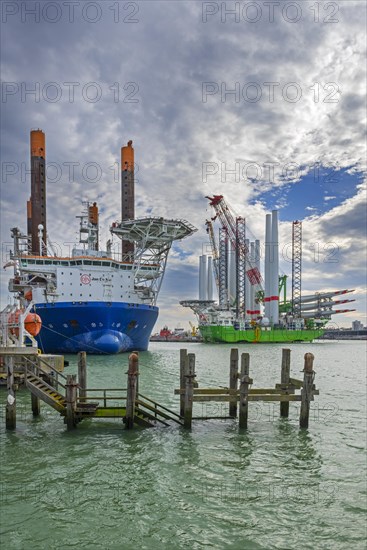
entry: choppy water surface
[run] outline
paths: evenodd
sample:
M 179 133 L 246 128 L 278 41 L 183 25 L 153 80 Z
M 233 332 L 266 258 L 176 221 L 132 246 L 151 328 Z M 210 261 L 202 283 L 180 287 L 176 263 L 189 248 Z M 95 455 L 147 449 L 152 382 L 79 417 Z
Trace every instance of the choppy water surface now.
M 29 394 L 24 390 L 18 392 L 18 423 L 15 433 L 5 432 L 4 406 L 1 415 L 1 541 L 3 550 L 18 549 L 86 548 L 91 549 L 223 549 L 364 549 L 366 532 L 366 479 L 365 342 L 321 342 L 292 345 L 292 376 L 302 378 L 303 353 L 311 350 L 315 355 L 316 383 L 321 393 L 312 405 L 309 430 L 298 430 L 298 404 L 290 403 L 290 419 L 278 419 L 279 404 L 250 404 L 248 432 L 239 433 L 237 421 L 228 420 L 196 421 L 190 433 L 179 427 L 124 431 L 121 421 L 83 421 L 72 434 L 66 431 L 61 416 L 42 403 L 42 417 L 34 420 L 31 415 Z M 141 353 L 140 386 L 142 393 L 178 411 L 178 399 L 172 392 L 178 385 L 180 344 L 152 343 L 149 352 Z M 228 386 L 230 346 L 221 345 L 186 344 L 188 350 L 196 353 L 198 382 L 202 386 Z M 251 351 L 250 371 L 256 387 L 270 387 L 280 380 L 281 345 L 257 346 L 241 345 L 240 352 Z M 126 387 L 127 356 L 88 357 L 88 387 Z M 194 404 L 194 415 L 226 415 L 228 404 Z M 68 374 L 76 372 L 76 356 L 69 356 Z M 5 401 L 5 390 L 0 390 L 1 402 Z

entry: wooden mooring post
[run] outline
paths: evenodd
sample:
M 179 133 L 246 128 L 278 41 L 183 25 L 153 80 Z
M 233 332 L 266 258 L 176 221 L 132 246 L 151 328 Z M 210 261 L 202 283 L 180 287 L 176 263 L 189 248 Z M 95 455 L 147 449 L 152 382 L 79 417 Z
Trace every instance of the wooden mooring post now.
M 76 426 L 76 413 L 77 395 L 77 391 L 78 383 L 77 385 L 76 375 L 67 375 L 66 386 L 65 384 L 66 392 L 66 416 L 65 420 L 67 425 L 67 429 L 70 430 L 74 429 Z
M 134 352 L 129 355 L 129 359 L 127 387 L 126 414 L 125 421 L 125 425 L 126 429 L 132 429 L 134 425 L 135 407 L 136 397 L 137 393 L 138 377 L 139 374 L 138 369 L 139 358 L 137 353 Z
M 184 427 L 191 429 L 193 414 L 193 403 L 222 402 L 228 403 L 230 416 L 224 418 L 235 418 L 239 411 L 239 429 L 246 429 L 248 424 L 248 410 L 250 402 L 280 402 L 280 416 L 286 418 L 289 414 L 289 402 L 301 402 L 300 427 L 307 427 L 309 414 L 310 402 L 319 391 L 314 384 L 314 372 L 312 368 L 314 356 L 310 353 L 305 355 L 304 376 L 304 381 L 290 377 L 290 349 L 282 349 L 282 359 L 281 382 L 274 385 L 276 387 L 252 388 L 253 380 L 249 375 L 250 358 L 249 353 L 241 354 L 240 388 L 237 390 L 238 382 L 236 378 L 238 363 L 238 350 L 232 348 L 230 358 L 230 376 L 229 387 L 209 388 L 201 388 L 194 382 L 195 374 L 195 354 L 186 354 L 186 350 L 181 350 L 181 368 L 180 372 L 182 377 L 185 360 L 188 365 L 185 377 L 185 390 L 182 389 L 182 378 L 180 382 L 180 388 L 175 390 L 175 394 L 180 394 L 180 401 L 184 394 Z M 204 420 L 224 417 L 215 416 L 211 417 L 200 417 Z M 300 389 L 302 393 L 295 393 Z M 199 420 L 199 416 L 193 418 Z
M 290 373 L 291 359 L 290 361 L 291 349 L 282 349 L 281 377 L 281 385 L 288 385 L 290 382 Z M 289 401 L 280 401 L 280 416 L 283 417 L 288 418 L 289 414 Z
M 31 393 L 31 405 L 33 417 L 36 417 L 40 415 L 40 398 Z
M 6 429 L 13 430 L 16 428 L 16 399 L 14 381 L 14 360 L 13 356 L 5 356 L 5 361 L 7 376 L 7 391 L 6 414 Z
M 311 353 L 306 353 L 304 356 L 304 377 L 303 386 L 301 392 L 300 424 L 300 428 L 308 428 L 309 420 L 310 402 L 313 397 L 313 387 L 315 372 L 314 374 L 313 367 L 314 355 Z
M 195 368 L 195 354 L 190 352 L 187 356 L 187 371 L 185 375 L 185 383 L 184 406 L 184 427 L 191 430 L 192 424 L 193 397 L 194 390 Z
M 232 348 L 230 355 L 230 363 L 229 386 L 229 394 L 232 398 L 229 402 L 229 416 L 233 418 L 237 418 L 237 401 L 238 379 L 238 369 L 239 355 L 238 348 Z
M 136 355 L 138 359 L 137 360 L 137 368 L 136 385 L 136 398 L 138 398 L 139 390 L 139 368 L 138 370 L 139 364 L 139 353 L 140 352 L 136 351 L 131 352 Z
M 86 352 L 81 350 L 78 355 L 78 376 L 79 396 L 80 402 L 85 402 L 86 400 L 87 377 L 87 367 Z
M 180 391 L 181 389 L 180 398 L 180 416 L 184 416 L 185 389 L 185 385 L 186 381 L 185 375 L 187 374 L 188 359 L 187 354 L 187 349 L 180 349 Z
M 247 429 L 248 421 L 248 406 L 249 386 L 253 381 L 249 376 L 250 357 L 248 353 L 242 353 L 241 356 L 241 366 L 240 385 L 239 408 L 239 429 Z

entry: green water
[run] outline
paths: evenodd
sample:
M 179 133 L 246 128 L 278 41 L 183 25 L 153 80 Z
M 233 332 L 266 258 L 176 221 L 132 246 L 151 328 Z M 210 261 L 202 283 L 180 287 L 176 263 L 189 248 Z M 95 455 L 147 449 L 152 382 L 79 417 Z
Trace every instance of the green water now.
M 1 549 L 10 549 L 197 549 L 208 548 L 219 549 L 365 549 L 366 523 L 366 479 L 365 342 L 321 342 L 291 345 L 292 375 L 300 379 L 305 350 L 315 353 L 316 384 L 321 393 L 312 404 L 309 431 L 298 430 L 298 404 L 290 403 L 290 419 L 278 419 L 279 404 L 249 404 L 249 430 L 239 434 L 237 421 L 227 420 L 196 421 L 190 433 L 176 426 L 126 432 L 120 420 L 108 421 L 95 420 L 83 421 L 72 434 L 66 431 L 61 416 L 42 403 L 42 416 L 34 421 L 30 411 L 30 396 L 25 390 L 18 393 L 18 419 L 16 432 L 5 432 L 3 406 L 1 419 Z M 178 401 L 172 390 L 178 385 L 179 343 L 152 343 L 149 352 L 141 353 L 140 391 L 177 411 Z M 196 353 L 198 381 L 201 386 L 228 385 L 229 345 L 184 344 L 187 349 Z M 254 379 L 254 387 L 273 386 L 280 378 L 281 345 L 263 346 L 239 345 L 240 352 L 249 350 L 251 355 L 250 372 Z M 127 356 L 88 357 L 88 387 L 126 387 Z M 227 404 L 194 404 L 194 415 L 227 414 Z M 69 356 L 68 374 L 76 372 L 76 357 Z M 5 391 L 0 391 L 1 402 L 5 402 Z

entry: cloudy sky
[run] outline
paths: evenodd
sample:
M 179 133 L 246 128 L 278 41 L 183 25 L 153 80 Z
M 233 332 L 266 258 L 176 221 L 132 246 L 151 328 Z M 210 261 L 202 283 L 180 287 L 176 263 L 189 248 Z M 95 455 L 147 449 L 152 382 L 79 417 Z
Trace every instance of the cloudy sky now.
M 6 261 L 11 226 L 26 229 L 26 201 L 30 192 L 29 161 L 29 129 L 40 128 L 46 133 L 48 231 L 52 240 L 65 248 L 76 241 L 78 216 L 82 200 L 99 201 L 102 239 L 107 240 L 109 223 L 120 218 L 119 148 L 133 139 L 136 164 L 136 216 L 157 215 L 187 219 L 198 228 L 197 234 L 173 247 L 159 301 L 161 311 L 157 329 L 164 324 L 187 326 L 193 315 L 178 305 L 180 299 L 198 297 L 198 255 L 208 248 L 204 222 L 211 214 L 205 195 L 223 194 L 238 215 L 245 216 L 253 235 L 263 240 L 265 213 L 279 207 L 281 250 L 286 250 L 291 238 L 291 222 L 295 219 L 303 220 L 303 293 L 356 287 L 356 312 L 333 317 L 333 323 L 348 327 L 355 318 L 366 323 L 365 219 L 365 55 L 366 5 L 364 1 L 310 2 L 241 2 L 157 1 L 117 2 L 108 0 L 101 2 L 2 1 L 1 52 L 2 101 L 1 149 L 2 165 L 1 206 L 2 263 Z M 6 304 L 8 271 L 2 270 L 1 299 Z M 289 275 L 292 267 L 285 252 L 281 261 L 282 271 Z

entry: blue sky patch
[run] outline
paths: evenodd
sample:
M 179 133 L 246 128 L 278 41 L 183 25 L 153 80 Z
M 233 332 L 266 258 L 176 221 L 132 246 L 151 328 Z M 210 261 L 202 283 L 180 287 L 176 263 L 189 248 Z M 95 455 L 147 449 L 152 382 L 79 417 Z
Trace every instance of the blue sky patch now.
M 278 209 L 282 211 L 282 221 L 298 219 L 302 219 L 311 215 L 321 215 L 355 195 L 357 187 L 362 181 L 364 175 L 360 172 L 348 173 L 349 168 L 341 169 L 320 166 L 301 178 L 298 182 L 284 185 L 259 194 L 254 198 L 252 202 L 260 202 L 265 206 L 267 210 Z

